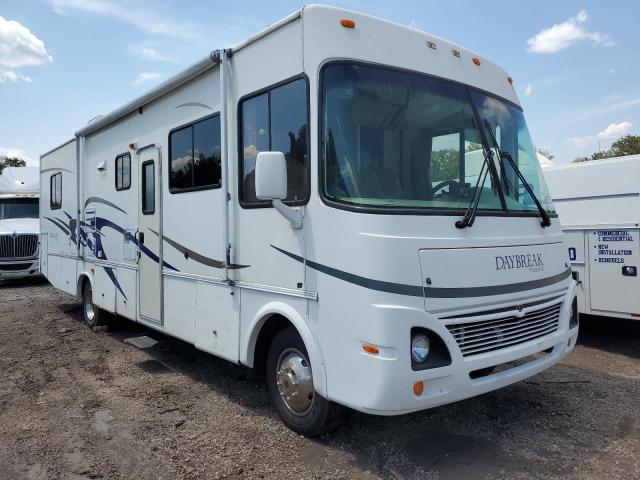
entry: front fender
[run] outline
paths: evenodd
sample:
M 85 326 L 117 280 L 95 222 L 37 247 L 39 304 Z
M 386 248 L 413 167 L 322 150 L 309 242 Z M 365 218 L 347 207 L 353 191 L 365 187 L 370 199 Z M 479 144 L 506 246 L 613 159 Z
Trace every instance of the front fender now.
M 281 301 L 274 301 L 266 304 L 257 311 L 252 320 L 249 329 L 248 335 L 241 346 L 240 353 L 240 362 L 253 368 L 256 343 L 261 330 L 265 323 L 271 316 L 276 314 L 281 315 L 291 322 L 300 335 L 306 347 L 313 370 L 313 375 L 314 387 L 317 393 L 326 397 L 326 378 L 324 361 L 320 347 L 306 321 L 291 305 Z

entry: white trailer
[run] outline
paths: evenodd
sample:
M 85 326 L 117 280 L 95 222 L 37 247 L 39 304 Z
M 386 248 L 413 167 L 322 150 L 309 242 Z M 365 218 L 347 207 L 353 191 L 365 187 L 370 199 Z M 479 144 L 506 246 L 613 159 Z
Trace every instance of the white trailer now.
M 37 167 L 6 167 L 0 176 L 0 280 L 24 278 L 40 275 L 38 252 L 39 228 L 38 200 L 39 194 L 39 172 Z
M 640 316 L 640 278 L 638 274 L 640 263 L 640 155 L 628 156 L 552 167 L 544 171 L 565 232 L 565 240 L 574 275 L 578 283 L 577 294 L 580 313 L 636 319 Z
M 44 273 L 55 286 L 83 298 L 86 323 L 96 325 L 107 310 L 192 343 L 198 348 L 239 364 L 265 369 L 273 402 L 286 425 L 311 436 L 335 424 L 341 405 L 372 414 L 393 415 L 420 410 L 488 392 L 539 373 L 562 359 L 574 346 L 578 331 L 574 290 L 559 222 L 551 204 L 518 101 L 506 72 L 481 56 L 423 32 L 369 16 L 323 6 L 304 8 L 233 48 L 221 50 L 130 103 L 80 129 L 69 142 L 42 156 L 42 244 Z

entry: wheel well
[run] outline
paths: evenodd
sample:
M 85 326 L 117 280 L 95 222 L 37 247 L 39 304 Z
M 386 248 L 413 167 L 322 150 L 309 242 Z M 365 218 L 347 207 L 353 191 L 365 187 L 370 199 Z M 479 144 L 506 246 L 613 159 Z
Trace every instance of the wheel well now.
M 77 285 L 77 298 L 82 299 L 82 297 L 85 285 L 89 280 L 88 276 L 83 274 L 79 277 Z
M 279 314 L 273 314 L 266 320 L 261 329 L 257 339 L 254 354 L 253 369 L 259 372 L 264 372 L 266 368 L 267 357 L 271 343 L 277 334 L 282 330 L 293 325 L 287 318 Z

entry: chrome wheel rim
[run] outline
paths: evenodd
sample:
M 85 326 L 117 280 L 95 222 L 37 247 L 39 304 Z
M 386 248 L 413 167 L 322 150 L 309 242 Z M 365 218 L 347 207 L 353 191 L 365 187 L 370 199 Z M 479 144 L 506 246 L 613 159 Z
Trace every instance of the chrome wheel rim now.
M 92 323 L 95 317 L 95 310 L 94 306 L 92 302 L 92 293 L 89 288 L 85 295 L 84 304 L 84 312 L 87 322 Z
M 94 307 L 92 303 L 91 304 L 87 303 L 84 307 L 85 315 L 87 319 L 89 322 L 93 322 L 95 315 L 95 311 Z
M 284 404 L 289 411 L 298 416 L 306 415 L 311 409 L 313 405 L 315 397 L 311 367 L 305 355 L 298 350 L 293 348 L 289 348 L 282 352 L 278 360 L 276 373 L 278 390 Z

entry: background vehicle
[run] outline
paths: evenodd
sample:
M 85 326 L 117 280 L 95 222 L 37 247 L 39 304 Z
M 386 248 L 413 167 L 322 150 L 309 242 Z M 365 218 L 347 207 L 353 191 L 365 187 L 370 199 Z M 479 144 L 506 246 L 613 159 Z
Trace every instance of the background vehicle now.
M 38 253 L 39 225 L 38 215 L 39 179 L 39 173 L 37 167 L 6 167 L 0 176 L 0 280 L 36 276 L 40 274 Z
M 295 13 L 235 47 L 214 54 L 136 100 L 86 125 L 68 142 L 42 156 L 43 271 L 54 286 L 83 297 L 86 323 L 100 323 L 105 309 L 195 344 L 198 348 L 251 367 L 265 368 L 273 402 L 286 424 L 297 431 L 313 436 L 334 425 L 342 405 L 373 414 L 392 415 L 419 410 L 487 392 L 541 372 L 563 358 L 575 346 L 578 316 L 572 315 L 573 287 L 560 227 L 550 201 L 518 101 L 506 72 L 472 52 L 416 30 L 368 16 L 328 7 L 310 6 Z M 501 368 L 513 360 L 522 360 L 522 366 Z
M 640 155 L 629 156 L 555 166 L 544 171 L 555 204 L 561 219 L 573 271 L 578 283 L 578 306 L 581 313 L 637 319 L 640 315 L 640 278 L 637 273 L 640 266 Z

